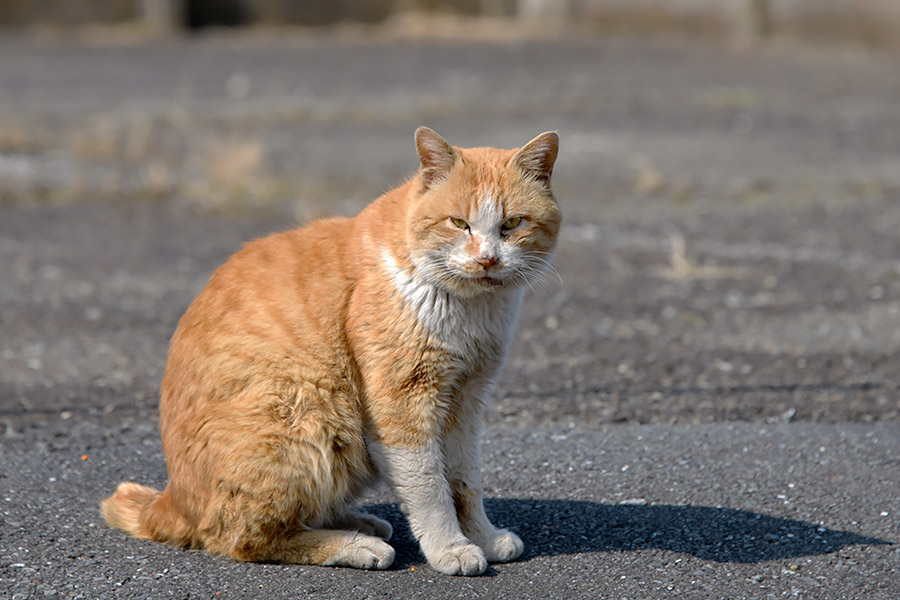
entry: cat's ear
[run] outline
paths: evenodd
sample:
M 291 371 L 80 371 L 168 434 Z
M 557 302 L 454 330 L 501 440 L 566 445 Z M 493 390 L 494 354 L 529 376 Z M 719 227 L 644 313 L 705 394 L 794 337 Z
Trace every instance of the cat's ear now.
M 422 179 L 426 188 L 443 179 L 448 175 L 458 156 L 455 150 L 438 134 L 428 127 L 420 126 L 415 133 L 416 148 L 420 162 Z
M 548 183 L 557 157 L 559 140 L 558 134 L 553 131 L 540 134 L 517 151 L 511 161 L 515 165 L 528 176 L 544 183 Z

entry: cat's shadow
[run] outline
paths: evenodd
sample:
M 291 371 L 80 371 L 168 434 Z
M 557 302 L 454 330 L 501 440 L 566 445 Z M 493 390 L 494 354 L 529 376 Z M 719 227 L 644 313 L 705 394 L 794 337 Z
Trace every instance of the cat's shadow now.
M 526 542 L 524 558 L 597 552 L 634 551 L 646 548 L 662 549 L 689 554 L 701 559 L 723 563 L 749 563 L 831 553 L 849 545 L 893 544 L 887 541 L 850 532 L 830 529 L 811 523 L 723 507 L 671 505 L 614 505 L 572 500 L 502 499 L 486 499 L 486 510 L 493 521 L 514 531 Z M 366 507 L 367 511 L 391 522 L 395 529 L 391 542 L 397 551 L 394 568 L 414 566 L 423 562 L 403 516 L 394 504 L 379 504 Z

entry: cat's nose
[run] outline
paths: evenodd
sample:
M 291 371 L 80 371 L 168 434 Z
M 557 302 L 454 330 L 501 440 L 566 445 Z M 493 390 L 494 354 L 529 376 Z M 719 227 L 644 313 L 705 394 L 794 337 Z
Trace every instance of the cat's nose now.
M 482 255 L 475 259 L 476 263 L 478 264 L 486 270 L 496 265 L 500 260 L 495 256 L 490 256 Z

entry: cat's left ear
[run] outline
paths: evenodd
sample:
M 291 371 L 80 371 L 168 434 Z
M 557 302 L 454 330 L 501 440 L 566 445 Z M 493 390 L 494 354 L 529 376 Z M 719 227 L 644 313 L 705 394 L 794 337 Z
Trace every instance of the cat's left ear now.
M 555 131 L 549 131 L 539 135 L 518 150 L 510 161 L 528 176 L 548 185 L 558 153 L 559 137 Z
M 428 127 L 420 126 L 415 133 L 416 147 L 421 166 L 421 172 L 422 180 L 426 188 L 447 177 L 457 159 L 457 152 L 441 136 Z

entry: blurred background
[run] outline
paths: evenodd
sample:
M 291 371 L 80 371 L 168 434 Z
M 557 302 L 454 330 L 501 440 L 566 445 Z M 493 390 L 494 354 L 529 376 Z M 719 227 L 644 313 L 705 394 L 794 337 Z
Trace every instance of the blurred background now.
M 684 104 L 683 127 L 695 126 L 697 118 L 731 118 L 735 129 L 753 132 L 756 109 L 796 110 L 799 117 L 821 112 L 814 99 L 791 95 L 789 65 L 765 74 L 766 63 L 738 72 L 754 54 L 798 62 L 827 50 L 826 62 L 894 50 L 900 40 L 900 4 L 891 0 L 516 0 L 102 0 L 84 2 L 8 0 L 0 6 L 0 32 L 4 37 L 0 124 L 1 202 L 66 201 L 76 198 L 160 198 L 215 209 L 241 206 L 291 208 L 301 219 L 331 211 L 354 212 L 373 190 L 409 173 L 407 130 L 426 121 L 446 131 L 491 132 L 472 142 L 513 145 L 534 129 L 567 128 L 569 149 L 585 147 L 590 154 L 611 149 L 608 178 L 637 175 L 641 187 L 658 187 L 656 160 L 685 160 L 684 153 L 658 159 L 633 146 L 612 148 L 612 129 L 663 106 L 672 113 Z M 716 149 L 695 164 L 672 165 L 676 189 L 687 195 L 722 154 Z M 379 127 L 383 151 L 348 158 L 361 127 Z M 836 70 L 813 85 L 818 96 L 838 95 L 843 72 Z M 746 166 L 749 180 L 782 165 L 765 152 Z M 722 49 L 732 53 L 733 62 L 714 55 Z M 314 127 L 332 126 L 326 136 Z
M 350 22 L 375 24 L 387 22 L 401 14 L 450 15 L 473 18 L 538 19 L 635 31 L 683 31 L 760 36 L 776 33 L 829 40 L 848 38 L 875 44 L 897 43 L 900 7 L 890 0 L 333 0 L 309 0 L 300 2 L 288 0 L 97 0 L 72 4 L 63 0 L 7 0 L 0 9 L 0 24 L 8 26 L 75 26 L 130 23 L 153 29 L 175 31 L 217 26 L 291 25 L 318 26 Z
M 428 124 L 455 145 L 516 147 L 544 130 L 559 129 L 562 142 L 553 184 L 566 220 L 553 273 L 527 302 L 491 419 L 495 426 L 526 427 L 558 423 L 866 421 L 900 419 L 895 361 L 900 345 L 900 105 L 900 3 L 890 0 L 337 0 L 99 0 L 87 2 L 5 0 L 0 6 L 0 257 L 3 345 L 0 351 L 0 418 L 11 436 L 31 427 L 90 433 L 101 419 L 114 428 L 134 427 L 155 444 L 156 401 L 168 340 L 181 314 L 212 271 L 248 239 L 326 215 L 350 215 L 416 171 L 413 129 Z

